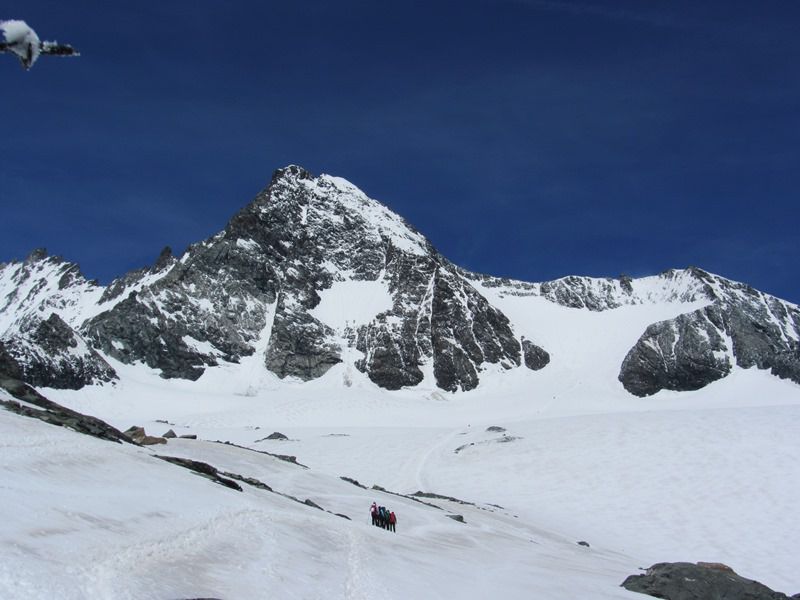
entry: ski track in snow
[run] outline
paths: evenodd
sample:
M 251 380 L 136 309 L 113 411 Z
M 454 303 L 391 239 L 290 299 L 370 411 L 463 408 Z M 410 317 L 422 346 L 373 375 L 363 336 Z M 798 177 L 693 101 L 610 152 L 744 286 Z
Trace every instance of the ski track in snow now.
M 103 552 L 87 561 L 92 566 L 87 574 L 91 583 L 87 596 L 103 598 L 115 595 L 120 598 L 154 597 L 165 594 L 182 594 L 189 587 L 210 595 L 225 595 L 224 582 L 214 580 L 213 571 L 214 556 L 224 553 L 248 556 L 264 544 L 261 532 L 270 532 L 271 517 L 262 512 L 242 511 L 237 513 L 217 516 L 202 524 L 194 524 L 189 528 L 179 532 L 172 532 L 168 538 L 159 538 L 133 545 L 112 553 Z M 220 537 L 220 532 L 234 530 L 237 534 L 235 540 L 228 534 Z M 143 586 L 142 582 L 150 582 L 151 587 Z M 173 579 L 178 572 L 179 579 Z
M 413 466 L 414 479 L 417 491 L 442 493 L 434 489 L 429 475 L 426 471 L 429 462 L 434 455 L 441 454 L 444 448 L 451 446 L 454 439 L 459 433 L 458 429 L 443 434 L 437 437 L 433 444 L 413 458 L 411 462 Z M 401 478 L 403 473 L 401 470 Z
M 347 565 L 348 569 L 347 578 L 345 583 L 344 598 L 348 600 L 383 600 L 391 597 L 383 584 L 381 584 L 378 577 L 371 568 L 369 558 L 364 556 L 364 548 L 366 544 L 363 536 L 352 530 L 347 531 L 348 546 Z

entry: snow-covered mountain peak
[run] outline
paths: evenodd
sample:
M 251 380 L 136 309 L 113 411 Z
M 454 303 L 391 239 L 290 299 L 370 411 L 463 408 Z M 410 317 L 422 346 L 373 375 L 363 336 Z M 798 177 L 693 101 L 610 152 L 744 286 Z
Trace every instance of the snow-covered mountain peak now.
M 195 263 L 201 254 L 226 255 L 230 265 L 255 261 L 266 272 L 262 290 L 277 302 L 269 329 L 268 369 L 281 377 L 315 379 L 346 359 L 348 369 L 364 372 L 376 384 L 393 389 L 422 382 L 427 370 L 444 389 L 471 389 L 477 385 L 482 363 L 502 363 L 507 368 L 522 364 L 521 348 L 534 353 L 533 346 L 515 338 L 507 318 L 491 306 L 426 239 L 392 211 L 344 179 L 327 175 L 315 177 L 300 167 L 292 166 L 276 171 L 270 185 L 231 220 L 220 237 L 208 241 L 202 252 L 183 262 L 185 267 Z M 370 300 L 358 304 L 365 309 L 358 314 L 342 308 L 348 294 L 368 291 Z M 368 286 L 337 286 L 334 293 L 326 293 L 338 282 L 375 282 Z M 462 321 L 482 323 L 472 332 L 458 325 Z M 547 353 L 539 353 L 539 359 L 526 362 L 527 366 L 539 365 Z M 302 353 L 297 350 L 297 338 L 303 338 Z M 251 268 L 238 279 L 253 277 Z
M 74 323 L 80 319 L 83 308 L 97 299 L 102 292 L 102 288 L 94 281 L 87 280 L 76 263 L 69 262 L 58 256 L 50 256 L 44 248 L 34 249 L 23 261 L 14 261 L 0 265 L 0 337 L 24 318 L 36 315 L 46 320 L 53 311 L 67 321 Z
M 358 215 L 367 223 L 372 224 L 383 239 L 389 241 L 396 248 L 420 256 L 428 254 L 431 250 L 430 243 L 401 217 L 380 202 L 370 198 L 353 184 L 344 179 L 323 174 L 314 181 L 322 194 L 328 194 L 349 215 Z
M 247 240 L 252 239 L 252 218 L 256 218 L 259 226 L 272 228 L 278 223 L 286 236 L 280 241 L 287 247 L 299 238 L 313 237 L 326 246 L 339 245 L 333 230 L 337 228 L 346 232 L 348 237 L 358 239 L 374 248 L 390 246 L 422 257 L 431 251 L 429 242 L 403 219 L 380 202 L 368 196 L 356 186 L 343 178 L 323 174 L 316 177 L 302 167 L 291 165 L 276 171 L 268 188 L 261 192 L 251 204 L 243 209 L 229 224 L 227 232 Z
M 78 388 L 90 383 L 108 382 L 116 376 L 113 370 L 86 342 L 76 329 L 94 309 L 104 289 L 94 282 L 86 280 L 77 265 L 56 256 L 49 256 L 45 249 L 36 249 L 23 262 L 14 262 L 0 266 L 0 361 L 7 371 L 22 373 L 27 380 L 50 387 Z
M 570 276 L 537 284 L 471 273 L 452 264 L 402 218 L 343 178 L 313 174 L 294 164 L 276 171 L 269 185 L 235 215 L 220 233 L 189 247 L 178 260 L 167 247 L 152 267 L 131 272 L 104 288 L 86 280 L 76 266 L 37 250 L 24 261 L 0 267 L 0 341 L 27 372 L 41 375 L 56 368 L 49 348 L 58 348 L 66 363 L 82 370 L 68 381 L 82 385 L 99 373 L 104 382 L 112 371 L 104 361 L 106 357 L 128 364 L 142 363 L 168 377 L 196 380 L 210 368 L 260 362 L 265 371 L 287 381 L 307 381 L 324 377 L 343 386 L 373 384 L 392 390 L 420 385 L 452 391 L 475 389 L 488 375 L 520 370 L 522 382 L 551 363 L 550 351 L 559 353 L 554 366 L 563 365 L 568 354 L 585 356 L 587 366 L 597 363 L 591 354 L 602 349 L 587 336 L 615 343 L 603 376 L 616 369 L 622 387 L 640 396 L 666 389 L 696 389 L 729 373 L 734 365 L 771 369 L 776 374 L 800 382 L 800 310 L 793 305 L 698 268 L 674 269 L 649 277 L 601 278 Z M 623 316 L 586 320 L 585 315 L 611 312 L 638 316 L 626 324 Z M 617 323 L 613 329 L 598 329 L 596 323 Z

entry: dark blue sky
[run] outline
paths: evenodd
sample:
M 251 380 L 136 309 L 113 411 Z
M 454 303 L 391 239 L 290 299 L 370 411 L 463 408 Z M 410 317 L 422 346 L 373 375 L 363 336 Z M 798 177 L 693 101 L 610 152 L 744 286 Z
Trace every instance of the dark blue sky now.
M 800 3 L 795 0 L 619 1 L 563 0 L 379 2 L 166 0 L 135 2 L 5 0 L 0 17 L 25 19 L 43 38 L 72 43 L 83 53 L 78 59 L 43 58 L 26 74 L 10 55 L 0 55 L 0 111 L 5 148 L 0 163 L 0 261 L 23 257 L 36 246 L 80 263 L 86 275 L 103 281 L 154 261 L 163 245 L 178 251 L 222 229 L 229 218 L 267 184 L 274 169 L 292 163 L 347 178 L 409 220 L 454 262 L 476 271 L 537 281 L 573 274 L 605 276 L 654 274 L 668 268 L 695 265 L 800 303 L 798 201 L 800 181 Z

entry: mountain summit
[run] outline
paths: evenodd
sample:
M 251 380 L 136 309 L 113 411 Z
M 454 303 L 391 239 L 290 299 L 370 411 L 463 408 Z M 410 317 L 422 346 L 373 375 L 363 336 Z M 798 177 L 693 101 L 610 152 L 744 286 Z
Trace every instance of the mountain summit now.
M 309 381 L 339 367 L 345 386 L 360 372 L 377 385 L 390 391 L 427 382 L 445 391 L 472 390 L 480 384 L 483 374 L 516 370 L 537 371 L 549 366 L 552 351 L 537 333 L 545 325 L 540 308 L 546 305 L 562 308 L 561 315 L 601 313 L 634 306 L 669 305 L 672 318 L 649 323 L 618 365 L 618 382 L 632 394 L 646 396 L 662 389 L 695 390 L 730 373 L 734 366 L 770 369 L 774 374 L 800 383 L 800 312 L 796 306 L 698 269 L 669 271 L 656 277 L 607 279 L 569 277 L 546 283 L 524 283 L 475 274 L 461 269 L 439 254 L 426 238 L 389 209 L 341 178 L 313 174 L 295 165 L 276 171 L 269 186 L 234 216 L 220 233 L 187 249 L 178 259 L 166 248 L 152 267 L 132 272 L 104 287 L 85 279 L 77 266 L 40 251 L 0 267 L 0 370 L 14 371 L 34 385 L 72 388 L 112 381 L 118 376 L 111 364 L 145 364 L 167 378 L 199 379 L 207 369 L 257 356 L 265 369 L 282 379 Z

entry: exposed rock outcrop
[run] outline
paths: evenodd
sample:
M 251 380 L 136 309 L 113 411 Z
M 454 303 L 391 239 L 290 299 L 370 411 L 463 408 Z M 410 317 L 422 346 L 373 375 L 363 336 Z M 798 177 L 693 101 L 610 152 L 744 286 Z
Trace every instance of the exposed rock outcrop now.
M 35 386 L 65 389 L 78 389 L 88 384 L 109 382 L 117 379 L 117 374 L 111 366 L 55 313 L 51 313 L 47 319 L 29 318 L 21 323 L 17 335 L 5 341 L 5 351 L 13 360 L 22 379 Z
M 628 590 L 667 600 L 788 600 L 788 595 L 774 591 L 761 583 L 741 577 L 728 567 L 711 563 L 678 563 L 659 563 L 652 566 L 642 575 L 634 575 L 627 578 L 621 585 Z
M 143 445 L 149 445 L 166 444 L 168 440 L 163 437 L 159 437 L 147 435 L 144 428 L 139 426 L 133 426 L 124 432 L 124 434 L 137 443 Z
M 23 377 L 23 369 L 14 357 L 6 351 L 5 344 L 0 340 L 0 374 L 5 375 L 11 378 L 21 380 Z
M 258 361 L 278 377 L 307 381 L 323 377 L 337 366 L 345 385 L 351 385 L 358 371 L 382 388 L 395 390 L 428 382 L 450 392 L 472 390 L 480 384 L 484 370 L 546 369 L 552 359 L 547 349 L 519 334 L 497 300 L 510 296 L 532 296 L 576 310 L 598 312 L 639 304 L 687 305 L 684 315 L 649 326 L 621 364 L 618 379 L 630 393 L 643 397 L 664 390 L 696 390 L 726 375 L 736 366 L 768 369 L 777 376 L 800 382 L 800 312 L 799 307 L 698 269 L 670 270 L 653 277 L 590 278 L 573 276 L 542 283 L 529 283 L 476 274 L 455 266 L 400 217 L 343 179 L 324 175 L 316 177 L 298 166 L 276 170 L 270 185 L 240 210 L 217 235 L 191 246 L 178 258 L 166 247 L 151 267 L 135 270 L 104 288 L 84 278 L 77 266 L 37 249 L 23 261 L 0 266 L 0 368 L 36 385 L 73 389 L 114 380 L 117 376 L 106 357 L 126 364 L 143 363 L 166 378 L 199 379 L 207 369 L 259 354 Z M 340 306 L 331 311 L 328 297 L 341 304 L 365 291 L 381 299 L 353 317 Z
M 550 361 L 550 356 L 548 352 L 523 337 L 521 341 L 525 366 L 534 371 L 542 369 L 548 365 Z
M 241 492 L 242 488 L 234 481 L 227 477 L 223 477 L 217 468 L 207 463 L 186 458 L 161 455 L 154 455 L 158 458 L 189 470 L 225 487 Z
M 732 367 L 723 333 L 721 316 L 715 307 L 709 307 L 686 315 L 682 315 L 673 320 L 656 323 L 650 326 L 624 360 L 619 378 L 627 390 L 637 396 L 650 395 L 662 389 L 681 391 L 696 390 L 727 375 Z
M 743 368 L 769 369 L 775 375 L 800 383 L 800 310 L 795 306 L 757 291 L 747 286 L 716 277 L 696 269 L 695 273 L 712 289 L 714 299 L 710 306 L 649 326 L 622 363 L 619 379 L 628 391 L 638 396 L 647 396 L 663 389 L 682 391 L 695 390 L 727 375 L 735 364 Z
M 0 373 L 0 389 L 4 390 L 20 402 L 0 399 L 0 406 L 12 412 L 28 417 L 38 419 L 51 424 L 68 428 L 81 433 L 109 441 L 117 442 L 136 443 L 127 436 L 107 423 L 97 418 L 77 412 L 62 406 L 48 399 L 28 385 L 21 381 Z
M 674 303 L 689 303 L 701 301 L 712 301 L 715 297 L 713 286 L 703 278 L 709 275 L 700 269 L 691 267 L 683 270 L 671 269 L 658 275 L 636 279 L 623 275 L 618 278 L 600 278 L 581 276 L 569 276 L 541 283 L 533 283 L 462 271 L 466 277 L 489 288 L 498 288 L 503 295 L 541 297 L 561 306 L 598 312 L 619 308 L 623 306 L 665 302 Z
M 89 346 L 73 325 L 81 320 L 81 313 L 103 290 L 95 282 L 86 280 L 77 265 L 47 254 L 42 248 L 32 251 L 24 261 L 0 266 L 0 292 L 0 322 L 5 323 L 5 329 L 0 331 L 0 369 L 33 385 L 44 387 L 76 389 L 88 384 L 103 383 L 115 380 L 117 375 L 107 362 Z
M 205 369 L 222 361 L 235 362 L 255 352 L 255 341 L 267 331 L 270 335 L 263 360 L 266 368 L 282 378 L 289 377 L 306 381 L 320 377 L 341 360 L 348 345 L 364 354 L 353 365 L 380 386 L 391 390 L 420 383 L 423 378 L 422 364 L 430 363 L 438 386 L 451 391 L 476 388 L 484 364 L 539 369 L 548 363 L 546 351 L 516 337 L 507 317 L 480 295 L 458 269 L 434 250 L 427 240 L 396 215 L 344 180 L 326 176 L 316 177 L 294 165 L 276 172 L 270 185 L 234 217 L 220 234 L 190 248 L 178 262 L 165 251 L 156 266 L 115 282 L 105 299 L 116 304 L 84 323 L 83 331 L 96 347 L 124 363 L 139 361 L 161 370 L 164 377 L 198 378 Z M 375 282 L 385 287 L 391 307 L 356 327 L 339 329 L 320 320 L 313 310 L 319 305 L 321 292 L 342 281 Z

